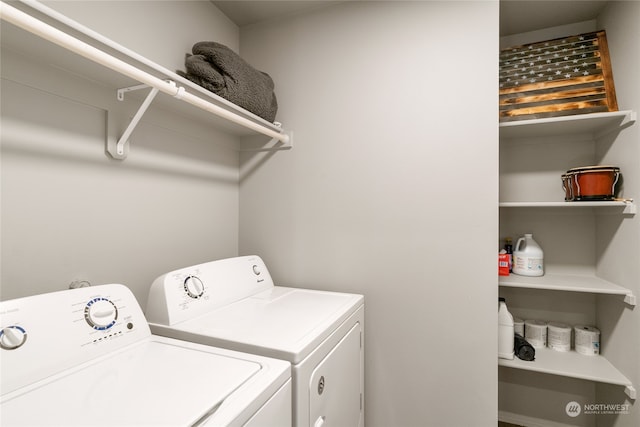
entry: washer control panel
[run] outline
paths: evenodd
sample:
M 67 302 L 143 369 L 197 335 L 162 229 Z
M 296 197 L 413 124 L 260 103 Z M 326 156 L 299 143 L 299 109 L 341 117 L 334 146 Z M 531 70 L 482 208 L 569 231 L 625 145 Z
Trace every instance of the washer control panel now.
M 151 335 L 147 322 L 136 299 L 129 289 L 122 285 L 113 284 L 81 288 L 4 301 L 0 301 L 0 358 L 0 374 L 3 380 L 3 394 L 42 379 L 143 339 Z
M 27 334 L 26 330 L 22 327 L 17 325 L 10 325 L 0 330 L 0 349 L 11 350 L 16 349 L 24 344 L 27 338 Z
M 114 326 L 118 317 L 118 310 L 114 302 L 104 297 L 96 297 L 87 302 L 84 309 L 84 317 L 88 324 L 94 329 L 104 331 Z

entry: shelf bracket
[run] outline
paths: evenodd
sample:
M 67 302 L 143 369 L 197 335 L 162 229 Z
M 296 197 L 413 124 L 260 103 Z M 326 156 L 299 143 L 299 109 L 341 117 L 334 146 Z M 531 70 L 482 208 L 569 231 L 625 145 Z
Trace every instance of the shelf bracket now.
M 623 214 L 634 215 L 637 213 L 637 207 L 633 200 L 627 200 L 629 201 L 625 201 L 626 205 L 623 210 Z
M 625 395 L 626 393 L 628 397 L 635 400 L 637 397 L 637 392 L 633 385 L 628 385 L 626 386 L 625 387 Z
M 632 125 L 637 121 L 637 111 L 628 111 L 622 119 L 620 123 L 616 125 L 603 129 L 595 134 L 595 139 L 598 139 L 614 131 L 623 129 Z
M 126 159 L 125 146 L 129 141 L 129 139 L 134 130 L 159 91 L 157 88 L 152 88 L 127 127 L 115 145 L 107 144 L 107 150 L 113 158 L 120 159 Z M 124 100 L 124 95 L 126 92 L 148 88 L 150 86 L 143 84 L 139 85 L 117 89 L 117 98 L 120 102 Z
M 273 138 L 266 142 L 264 142 L 263 138 L 254 136 L 245 138 L 241 148 L 237 151 L 244 152 L 270 152 L 284 150 L 289 150 L 293 148 L 293 132 L 291 131 L 282 130 L 282 133 L 288 137 L 283 141 Z
M 629 112 L 625 117 L 622 122 L 620 126 L 623 127 L 633 125 L 637 120 L 637 112 L 635 111 L 629 111 Z
M 637 304 L 636 296 L 631 293 L 627 294 L 626 294 L 624 298 L 624 302 L 632 306 L 636 306 Z

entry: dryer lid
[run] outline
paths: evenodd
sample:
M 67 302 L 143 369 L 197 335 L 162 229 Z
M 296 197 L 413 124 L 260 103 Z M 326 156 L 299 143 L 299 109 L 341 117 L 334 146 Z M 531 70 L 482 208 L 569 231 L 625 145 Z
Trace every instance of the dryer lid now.
M 296 364 L 305 358 L 316 348 L 342 323 L 346 320 L 364 304 L 363 295 L 292 288 L 276 286 L 270 289 L 221 308 L 192 320 L 170 327 L 159 327 L 158 332 L 174 337 L 204 344 L 215 345 L 240 351 L 278 358 Z M 151 324 L 152 330 L 159 325 Z
M 125 350 L 83 365 L 5 396 L 1 406 L 1 420 L 3 425 L 24 425 L 109 426 L 117 425 L 182 426 L 191 425 L 215 412 L 223 401 L 261 369 L 260 363 L 226 356 L 160 341 L 146 340 Z

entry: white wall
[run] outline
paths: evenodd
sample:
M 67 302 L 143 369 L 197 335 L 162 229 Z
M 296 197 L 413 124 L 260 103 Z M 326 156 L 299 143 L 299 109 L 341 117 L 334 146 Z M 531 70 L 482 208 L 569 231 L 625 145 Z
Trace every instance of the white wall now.
M 106 89 L 79 75 L 44 66 L 33 58 L 3 46 L 2 54 L 1 263 L 1 298 L 6 299 L 64 289 L 74 280 L 88 280 L 94 285 L 114 282 L 128 284 L 144 308 L 149 285 L 154 278 L 172 269 L 213 259 L 238 255 L 238 153 L 229 147 L 236 145 L 236 139 L 201 128 L 190 121 L 152 106 L 134 132 L 129 157 L 123 161 L 114 160 L 104 153 L 107 110 L 115 128 L 123 130 L 141 102 L 128 95 L 123 103 L 116 102 L 114 90 Z M 223 40 L 234 46 L 239 46 L 238 28 L 208 2 L 146 2 L 50 2 L 51 6 L 169 68 L 178 68 L 193 43 L 204 39 Z
M 273 155 L 244 155 L 240 195 L 240 254 L 258 253 L 263 256 L 278 284 L 363 293 L 366 301 L 366 425 L 371 426 L 496 426 L 497 420 L 496 314 L 497 284 L 496 269 L 498 138 L 497 123 L 498 2 L 348 2 L 304 15 L 241 28 L 241 52 L 246 59 L 273 75 L 280 104 L 279 119 L 294 131 L 294 150 Z

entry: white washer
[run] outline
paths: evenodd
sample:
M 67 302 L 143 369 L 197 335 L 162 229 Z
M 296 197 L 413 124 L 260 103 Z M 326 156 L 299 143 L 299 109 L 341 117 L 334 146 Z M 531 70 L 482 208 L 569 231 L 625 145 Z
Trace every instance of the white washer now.
M 364 352 L 363 348 L 364 316 L 364 299 L 362 295 L 321 291 L 275 286 L 264 262 L 257 256 L 246 256 L 215 261 L 169 272 L 156 279 L 150 289 L 146 314 L 153 332 L 160 335 L 286 360 L 292 363 L 293 395 L 293 418 L 295 427 L 319 426 L 364 427 Z
M 122 285 L 102 285 L 33 296 L 0 302 L 2 329 L 0 333 L 1 398 L 0 403 L 0 425 L 5 426 L 190 426 L 196 425 L 280 427 L 291 424 L 291 391 L 290 364 L 283 361 L 152 335 L 142 311 L 130 290 Z

